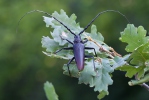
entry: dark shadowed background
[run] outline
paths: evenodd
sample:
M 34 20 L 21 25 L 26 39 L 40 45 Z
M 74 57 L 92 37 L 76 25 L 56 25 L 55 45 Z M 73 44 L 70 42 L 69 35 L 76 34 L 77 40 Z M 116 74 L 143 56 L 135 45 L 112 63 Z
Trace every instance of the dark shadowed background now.
M 18 29 L 18 34 L 16 31 L 17 24 L 20 18 L 27 12 L 36 9 L 42 10 L 47 12 L 52 13 L 61 9 L 65 10 L 69 16 L 74 12 L 77 16 L 77 22 L 80 22 L 81 27 L 85 27 L 95 16 L 99 12 L 110 9 L 117 10 L 126 15 L 130 22 L 137 26 L 142 25 L 147 30 L 149 29 L 149 25 L 148 21 L 149 17 L 149 1 L 147 0 L 144 1 L 140 0 L 76 0 L 15 0 L 1 0 L 0 3 L 0 100 L 47 100 L 43 88 L 43 84 L 47 81 L 52 82 L 55 87 L 56 91 L 59 96 L 59 100 L 97 100 L 97 96 L 98 92 L 94 92 L 93 88 L 89 88 L 88 85 L 83 84 L 79 85 L 77 79 L 73 78 L 67 76 L 62 74 L 63 70 L 62 69 L 63 64 L 68 61 L 57 59 L 51 58 L 47 56 L 41 52 L 46 50 L 41 47 L 41 40 L 42 36 L 49 36 L 51 29 L 47 28 L 42 18 L 43 14 L 36 12 L 28 15 L 22 20 Z M 114 48 L 119 54 L 125 55 L 125 48 L 126 44 L 120 42 L 119 40 L 120 32 L 123 31 L 127 24 L 128 23 L 123 17 L 116 13 L 109 12 L 100 16 L 94 23 L 97 27 L 99 32 L 103 34 L 106 43 Z M 109 95 L 102 100 L 149 100 L 149 92 L 143 88 L 139 86 L 130 87 L 128 84 L 129 79 L 125 77 L 125 72 L 115 71 L 113 75 L 113 79 L 114 81 L 113 85 L 109 86 Z M 90 27 L 89 29 L 86 31 L 90 31 Z

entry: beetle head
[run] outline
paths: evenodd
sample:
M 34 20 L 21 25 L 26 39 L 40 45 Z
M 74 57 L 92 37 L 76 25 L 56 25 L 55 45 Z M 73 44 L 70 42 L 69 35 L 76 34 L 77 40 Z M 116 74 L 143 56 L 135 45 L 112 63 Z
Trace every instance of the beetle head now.
M 75 35 L 74 38 L 74 43 L 77 43 L 82 42 L 80 35 Z

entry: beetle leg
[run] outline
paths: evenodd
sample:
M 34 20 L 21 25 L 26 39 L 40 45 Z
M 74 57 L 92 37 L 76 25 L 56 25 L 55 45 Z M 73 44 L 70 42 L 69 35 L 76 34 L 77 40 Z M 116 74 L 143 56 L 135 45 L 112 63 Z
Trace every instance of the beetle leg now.
M 89 41 L 88 40 L 86 37 L 85 40 L 84 39 L 83 44 Z
M 85 49 L 90 49 L 88 50 L 93 49 L 94 49 L 95 56 L 97 57 L 97 55 L 95 49 L 96 48 L 89 47 L 85 47 Z
M 67 64 L 68 69 L 69 73 L 70 77 L 71 75 L 69 68 L 69 64 L 76 58 L 74 56 L 72 59 L 71 58 Z
M 59 52 L 64 49 L 65 50 L 73 50 L 73 47 L 66 47 L 62 48 L 58 50 L 53 54 L 55 54 Z
M 69 43 L 73 45 L 73 44 L 70 40 L 66 39 L 63 40 L 65 40 L 69 42 Z
M 95 65 L 94 60 L 94 56 L 89 55 L 85 55 L 85 58 L 92 58 L 93 60 L 94 70 L 95 72 Z
M 71 44 L 73 45 L 73 42 L 69 41 L 71 40 L 66 39 L 61 36 L 60 36 L 62 40 L 66 40 L 67 41 Z

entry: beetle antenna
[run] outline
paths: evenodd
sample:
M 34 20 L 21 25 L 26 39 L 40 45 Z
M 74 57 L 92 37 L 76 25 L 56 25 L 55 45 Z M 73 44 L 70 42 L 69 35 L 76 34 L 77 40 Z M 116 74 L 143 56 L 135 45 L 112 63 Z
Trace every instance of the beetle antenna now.
M 24 17 L 28 14 L 35 12 L 38 12 L 43 13 L 53 18 L 62 25 L 72 34 L 76 36 L 76 34 L 75 34 L 64 24 L 56 18 L 50 14 L 46 12 L 39 10 L 34 10 L 30 11 L 26 13 L 21 17 L 19 21 L 16 29 L 16 34 L 18 32 L 18 28 L 19 24 Z
M 115 10 L 106 10 L 104 11 L 103 11 L 97 14 L 95 18 L 93 19 L 92 20 L 83 30 L 79 33 L 79 35 L 83 33 L 95 20 L 95 19 L 99 17 L 99 15 L 100 15 L 107 12 L 114 12 L 118 13 L 124 17 L 127 21 L 129 23 L 130 23 L 126 16 L 120 12 Z

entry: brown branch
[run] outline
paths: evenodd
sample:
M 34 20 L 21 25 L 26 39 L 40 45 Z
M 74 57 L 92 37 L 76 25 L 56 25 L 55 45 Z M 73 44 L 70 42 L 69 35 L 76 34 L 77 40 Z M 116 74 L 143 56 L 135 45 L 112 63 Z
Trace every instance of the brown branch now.
M 85 35 L 88 40 L 96 44 L 100 49 L 98 50 L 100 50 L 107 53 L 111 55 L 111 56 L 109 57 L 114 58 L 113 56 L 120 56 L 121 58 L 121 55 L 116 52 L 111 46 L 110 49 L 112 52 L 106 50 L 102 47 L 103 46 L 99 44 L 89 36 Z

